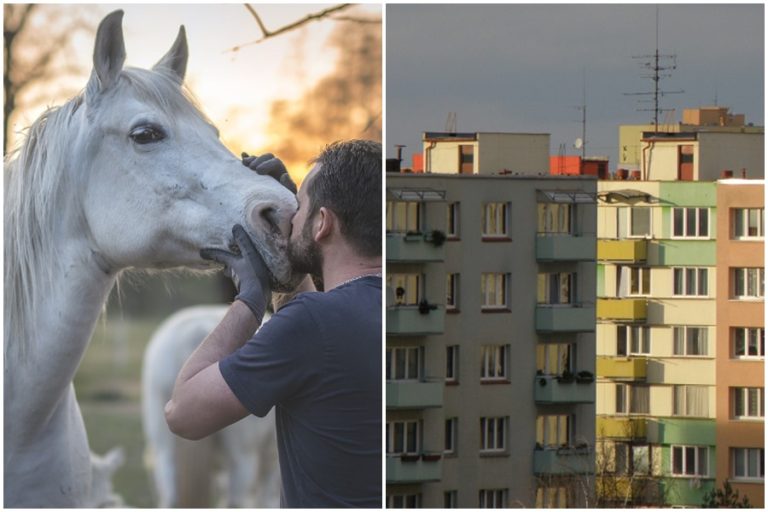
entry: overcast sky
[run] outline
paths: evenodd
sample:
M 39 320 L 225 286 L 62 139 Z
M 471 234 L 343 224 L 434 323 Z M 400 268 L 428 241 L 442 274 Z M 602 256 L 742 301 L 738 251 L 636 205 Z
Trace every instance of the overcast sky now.
M 586 76 L 587 154 L 609 156 L 611 170 L 617 165 L 619 125 L 652 122 L 653 112 L 637 112 L 637 108 L 653 108 L 652 103 L 642 104 L 626 93 L 653 91 L 653 83 L 638 56 L 654 54 L 656 45 L 656 7 L 652 5 L 405 5 L 387 5 L 386 24 L 386 156 L 395 156 L 394 144 L 405 144 L 404 164 L 410 164 L 412 154 L 421 152 L 422 131 L 444 131 L 449 113 L 456 112 L 458 132 L 494 131 L 551 133 L 550 151 L 556 155 L 561 144 L 566 144 L 566 154 L 581 154 L 572 145 L 582 132 L 580 106 L 583 102 L 583 76 Z M 747 122 L 764 126 L 764 8 L 763 4 L 739 5 L 697 4 L 661 5 L 659 9 L 659 53 L 676 55 L 677 69 L 660 82 L 660 90 L 686 92 L 662 97 L 662 108 L 675 108 L 675 123 L 681 119 L 682 109 L 718 103 L 746 116 Z M 671 65 L 671 60 L 661 60 L 661 65 Z

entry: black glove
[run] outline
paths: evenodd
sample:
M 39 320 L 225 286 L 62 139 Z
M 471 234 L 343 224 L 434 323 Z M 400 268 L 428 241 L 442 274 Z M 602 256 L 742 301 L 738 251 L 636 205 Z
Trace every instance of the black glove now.
M 276 158 L 271 153 L 267 153 L 258 157 L 249 155 L 245 151 L 242 154 L 242 163 L 250 169 L 255 171 L 261 175 L 268 175 L 272 177 L 296 195 L 298 189 L 288 173 L 286 168 L 282 161 Z
M 215 261 L 225 265 L 238 291 L 235 300 L 240 300 L 248 306 L 259 321 L 263 318 L 266 306 L 271 295 L 270 282 L 270 273 L 260 254 L 256 249 L 242 225 L 235 225 L 232 230 L 235 241 L 240 250 L 240 255 L 225 250 L 217 249 L 203 249 L 199 252 L 202 258 Z

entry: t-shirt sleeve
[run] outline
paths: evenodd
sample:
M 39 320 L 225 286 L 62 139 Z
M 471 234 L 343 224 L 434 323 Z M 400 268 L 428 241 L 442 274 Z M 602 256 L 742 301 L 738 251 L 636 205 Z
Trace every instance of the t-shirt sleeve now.
M 315 369 L 319 366 L 319 359 L 322 352 L 318 329 L 309 312 L 306 303 L 307 298 L 300 296 L 272 316 L 243 347 L 219 362 L 219 366 L 222 376 L 241 403 L 252 413 L 258 416 L 265 416 L 273 406 L 289 399 L 306 389 Z

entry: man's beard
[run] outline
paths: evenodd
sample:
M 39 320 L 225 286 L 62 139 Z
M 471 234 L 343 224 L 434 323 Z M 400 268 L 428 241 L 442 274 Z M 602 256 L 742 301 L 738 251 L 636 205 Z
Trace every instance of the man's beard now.
M 300 237 L 298 241 L 294 242 L 290 239 L 287 248 L 287 257 L 295 273 L 307 273 L 313 276 L 321 277 L 322 271 L 322 257 L 317 243 L 313 238 L 311 232 L 311 221 L 308 219 L 304 226 Z

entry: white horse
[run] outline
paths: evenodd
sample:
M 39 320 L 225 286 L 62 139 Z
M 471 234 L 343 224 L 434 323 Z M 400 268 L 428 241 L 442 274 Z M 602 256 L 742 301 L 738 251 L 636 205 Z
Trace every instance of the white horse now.
M 102 21 L 97 31 L 91 76 L 83 93 L 62 106 L 48 111 L 32 125 L 23 146 L 6 166 L 5 186 L 4 433 L 4 490 L 6 507 L 80 507 L 87 504 L 91 493 L 92 471 L 86 432 L 72 382 L 107 296 L 123 270 L 178 267 L 211 268 L 199 255 L 201 248 L 232 248 L 231 226 L 238 223 L 245 225 L 273 275 L 273 288 L 290 289 L 297 284 L 285 256 L 290 219 L 296 207 L 295 197 L 274 179 L 251 172 L 219 142 L 217 131 L 192 102 L 182 86 L 188 54 L 183 26 L 169 52 L 150 70 L 123 68 L 125 57 L 121 11 L 115 11 Z
M 163 322 L 154 333 L 144 354 L 142 370 L 142 417 L 150 469 L 153 474 L 159 507 L 211 507 L 210 492 L 215 480 L 211 471 L 218 454 L 222 460 L 223 507 L 267 508 L 279 507 L 280 481 L 274 423 L 271 412 L 265 419 L 250 416 L 201 441 L 184 441 L 170 432 L 164 417 L 164 406 L 171 396 L 175 380 L 185 360 L 222 319 L 228 308 L 222 305 L 188 307 L 175 313 Z M 185 464 L 184 460 L 193 460 L 192 464 Z

